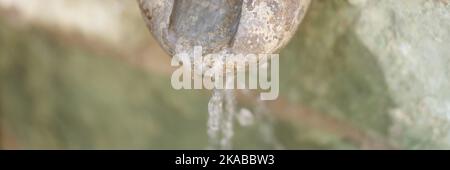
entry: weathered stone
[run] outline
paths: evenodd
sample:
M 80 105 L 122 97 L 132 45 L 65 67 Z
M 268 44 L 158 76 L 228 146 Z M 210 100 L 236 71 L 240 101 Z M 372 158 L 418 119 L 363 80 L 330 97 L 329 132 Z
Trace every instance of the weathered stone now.
M 244 54 L 250 54 L 271 53 L 277 51 L 288 42 L 295 32 L 304 15 L 311 0 L 291 0 L 283 1 L 261 0 L 223 0 L 209 1 L 185 0 L 181 1 L 173 0 L 138 0 L 146 22 L 155 37 L 160 43 L 164 49 L 172 55 L 176 52 L 177 46 L 190 48 L 194 46 L 202 46 L 206 53 L 218 53 L 223 50 L 233 53 Z

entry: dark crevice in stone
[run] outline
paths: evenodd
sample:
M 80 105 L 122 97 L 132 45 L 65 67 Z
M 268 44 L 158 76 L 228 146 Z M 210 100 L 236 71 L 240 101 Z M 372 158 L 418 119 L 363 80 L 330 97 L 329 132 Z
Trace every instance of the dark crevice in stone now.
M 171 36 L 176 42 L 189 47 L 196 46 L 202 46 L 204 51 L 208 53 L 216 52 L 228 47 L 233 44 L 235 34 L 237 32 L 240 20 L 243 1 L 241 0 L 207 0 L 203 1 L 193 0 L 175 0 L 170 19 L 169 26 L 169 40 Z

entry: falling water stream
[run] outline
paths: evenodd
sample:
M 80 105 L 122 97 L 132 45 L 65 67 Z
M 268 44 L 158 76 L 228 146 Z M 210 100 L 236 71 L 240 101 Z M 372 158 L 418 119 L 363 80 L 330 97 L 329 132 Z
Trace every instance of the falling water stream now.
M 208 103 L 208 111 L 207 132 L 209 140 L 209 144 L 208 149 L 221 149 L 226 150 L 233 149 L 234 123 L 238 118 L 239 115 L 242 120 L 242 113 L 246 114 L 244 121 L 251 122 L 255 122 L 260 133 L 261 139 L 264 143 L 270 144 L 273 148 L 278 149 L 282 148 L 282 147 L 277 140 L 274 134 L 273 127 L 273 120 L 266 107 L 264 102 L 253 96 L 247 95 L 248 98 L 255 98 L 256 104 L 255 103 L 254 113 L 247 109 L 242 108 L 238 113 L 238 111 L 234 85 L 236 78 L 233 76 L 228 75 L 225 68 L 225 74 L 218 74 L 223 76 L 219 77 L 226 80 L 223 88 L 216 88 L 212 89 L 212 96 Z M 211 77 L 219 70 L 224 70 L 225 66 L 225 55 L 219 55 L 211 66 L 209 66 L 213 71 L 211 75 L 207 75 L 202 71 L 206 65 L 203 60 L 197 60 L 193 55 L 189 56 L 177 55 L 179 61 L 195 63 L 195 61 L 201 61 L 202 64 L 194 65 L 194 69 L 200 70 L 196 73 L 202 73 L 200 76 Z M 193 52 L 185 49 L 189 49 L 180 45 L 177 51 L 181 54 L 192 54 Z M 244 127 L 252 125 L 241 124 Z M 211 79 L 214 80 L 215 77 Z
M 186 1 L 140 0 L 139 4 L 149 28 L 161 45 L 171 53 L 180 54 L 194 46 L 200 46 L 210 53 L 219 51 L 225 54 L 232 51 L 246 54 L 269 53 L 279 50 L 293 35 L 301 21 L 310 2 L 309 0 L 279 1 L 273 1 L 262 3 L 247 3 L 241 0 L 237 1 L 220 0 L 214 1 Z M 214 88 L 212 92 L 212 96 L 208 104 L 208 112 L 207 133 L 209 137 L 211 149 L 232 149 L 232 141 L 234 134 L 234 122 L 237 118 L 242 126 L 250 126 L 254 122 L 259 127 L 263 142 L 271 143 L 277 150 L 280 146 L 276 140 L 273 129 L 273 120 L 265 107 L 265 102 L 257 102 L 253 113 L 248 109 L 243 108 L 238 111 L 235 94 L 235 90 L 224 88 Z M 204 66 L 212 67 L 209 62 L 204 62 L 194 54 L 192 58 L 187 57 L 180 61 L 200 59 L 200 71 Z M 223 68 L 223 60 L 213 64 Z M 224 59 L 225 55 L 219 54 L 219 60 Z M 228 81 L 228 75 L 226 84 L 231 83 L 235 81 Z M 200 72 L 202 77 L 205 72 Z M 246 121 L 242 119 L 253 119 Z
M 275 149 L 282 149 L 283 147 L 279 142 L 275 136 L 273 127 L 274 121 L 267 108 L 265 102 L 248 94 L 248 90 L 243 91 L 243 94 L 250 98 L 255 98 L 256 103 L 253 114 L 249 109 L 242 108 L 238 111 L 236 98 L 235 95 L 236 90 L 224 88 L 226 89 L 212 89 L 212 96 L 208 104 L 208 110 L 209 116 L 207 124 L 207 131 L 209 138 L 210 144 L 208 148 L 211 149 L 233 149 L 232 142 L 234 134 L 234 121 L 237 119 L 241 126 L 246 127 L 256 124 L 262 140 L 265 143 L 271 145 Z M 233 79 L 226 79 L 226 87 L 231 87 L 234 83 Z
M 208 104 L 208 108 L 209 116 L 207 125 L 208 129 L 207 132 L 209 137 L 210 143 L 209 149 L 232 149 L 232 140 L 234 133 L 234 120 L 239 119 L 240 125 L 244 127 L 256 124 L 262 141 L 267 144 L 271 145 L 275 149 L 283 149 L 283 147 L 276 137 L 273 128 L 274 120 L 268 111 L 264 102 L 258 99 L 254 99 L 257 101 L 254 109 L 254 113 L 247 109 L 243 108 L 238 112 L 237 109 L 237 104 L 235 98 L 235 90 L 217 89 L 212 90 L 212 96 Z
M 209 137 L 210 143 L 210 148 L 213 149 L 217 148 L 222 149 L 232 149 L 232 138 L 234 134 L 234 129 L 233 129 L 236 107 L 234 90 L 228 89 L 214 89 L 212 96 L 208 104 L 208 108 L 209 116 L 207 124 L 208 128 L 207 132 Z M 233 81 L 227 81 L 228 83 Z

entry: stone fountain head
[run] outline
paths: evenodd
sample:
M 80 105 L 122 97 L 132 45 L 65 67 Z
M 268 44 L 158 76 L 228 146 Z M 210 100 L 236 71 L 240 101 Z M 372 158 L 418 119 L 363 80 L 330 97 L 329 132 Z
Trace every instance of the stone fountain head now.
M 202 46 L 203 50 L 206 54 L 211 53 L 220 53 L 224 51 L 235 54 L 267 54 L 275 52 L 287 44 L 296 31 L 304 16 L 310 3 L 310 0 L 284 0 L 280 1 L 268 0 L 138 0 L 142 13 L 149 28 L 153 35 L 164 49 L 172 56 L 177 53 L 177 49 L 184 48 L 191 48 L 195 46 Z

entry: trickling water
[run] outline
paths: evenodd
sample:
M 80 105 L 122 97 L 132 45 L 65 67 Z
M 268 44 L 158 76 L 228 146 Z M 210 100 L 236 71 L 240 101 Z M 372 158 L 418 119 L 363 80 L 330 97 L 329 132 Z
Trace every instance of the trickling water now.
M 235 99 L 234 91 L 232 90 L 224 90 L 225 92 L 225 116 L 222 122 L 223 127 L 222 130 L 223 136 L 221 142 L 221 148 L 224 149 L 231 149 L 232 145 L 232 138 L 234 134 L 233 124 L 234 122 L 236 106 Z M 228 85 L 230 81 L 227 81 Z
M 217 89 L 213 89 L 213 94 L 208 104 L 208 108 L 209 116 L 207 124 L 208 129 L 207 130 L 208 135 L 209 137 L 211 150 L 218 147 L 220 127 L 222 116 L 223 118 L 223 102 L 224 94 L 223 90 Z
M 238 112 L 237 117 L 237 119 L 239 123 L 242 127 L 248 127 L 254 125 L 255 122 L 253 113 L 249 110 L 245 108 L 243 108 Z
M 241 109 L 238 115 L 236 112 L 237 110 L 237 103 L 235 97 L 235 90 L 227 87 L 234 87 L 234 76 L 229 75 L 225 77 L 226 79 L 225 84 L 223 89 L 216 88 L 212 90 L 212 96 L 208 103 L 208 111 L 207 132 L 209 139 L 209 145 L 208 149 L 232 149 L 232 141 L 234 134 L 234 121 L 235 119 L 239 120 L 242 126 L 248 126 L 257 125 L 262 138 L 261 140 L 268 144 L 273 145 L 275 149 L 281 149 L 282 147 L 275 137 L 273 129 L 273 120 L 268 112 L 264 102 L 257 98 L 254 99 L 258 101 L 254 110 L 254 115 L 249 109 Z M 219 54 L 218 58 L 211 68 L 216 71 L 223 70 L 225 63 L 225 56 Z M 176 57 L 181 61 L 185 62 L 190 61 L 199 61 L 195 58 L 191 58 L 190 56 L 177 55 Z M 185 48 L 178 48 L 177 52 L 184 52 L 188 54 L 193 53 L 190 51 L 186 51 Z M 193 69 L 203 70 L 204 65 L 198 65 Z M 244 92 L 247 97 L 252 96 Z M 213 76 L 214 72 L 210 75 L 203 75 L 206 76 Z M 199 71 L 200 74 L 205 72 Z M 244 123 L 249 122 L 251 123 Z
M 220 148 L 221 136 L 222 122 L 224 115 L 224 110 L 223 108 L 224 104 L 225 90 L 221 89 L 214 88 L 212 91 L 212 96 L 208 104 L 208 113 L 209 115 L 207 125 L 207 132 L 209 139 L 209 149 L 216 149 Z M 217 70 L 223 66 L 220 64 L 216 64 L 215 66 Z M 204 75 L 212 78 L 214 73 L 211 74 L 213 75 Z M 202 68 L 194 68 L 197 69 L 204 69 Z
M 208 134 L 210 142 L 209 149 L 232 149 L 232 140 L 234 133 L 234 121 L 236 117 L 242 126 L 246 127 L 248 126 L 257 125 L 262 141 L 274 147 L 274 149 L 284 149 L 283 145 L 278 140 L 275 135 L 274 128 L 274 120 L 266 107 L 265 103 L 257 98 L 256 101 L 258 101 L 254 109 L 254 114 L 249 110 L 244 108 L 240 110 L 239 114 L 236 113 L 237 107 L 234 90 L 214 89 L 212 96 L 208 104 L 209 117 L 208 120 Z
M 269 4 L 260 4 L 255 6 L 260 10 L 253 10 L 243 4 L 243 1 L 205 1 L 200 3 L 196 1 L 175 1 L 178 3 L 147 0 L 140 0 L 139 4 L 148 26 L 162 46 L 170 53 L 181 54 L 180 52 L 189 52 L 188 47 L 196 46 L 201 46 L 210 52 L 217 51 L 226 54 L 230 51 L 235 52 L 240 52 L 244 54 L 270 53 L 279 50 L 283 45 L 275 42 L 287 42 L 292 36 L 304 15 L 310 1 L 296 1 L 294 6 L 286 5 L 285 1 L 276 2 Z M 213 94 L 208 104 L 208 108 L 209 116 L 207 125 L 208 129 L 207 131 L 211 144 L 211 148 L 231 149 L 232 138 L 234 134 L 233 129 L 233 124 L 236 112 L 236 104 L 233 90 L 223 90 L 218 88 L 213 90 Z M 255 116 L 257 121 L 261 120 L 261 132 L 265 141 L 276 143 L 274 139 L 272 122 L 267 120 L 268 114 L 264 112 L 254 111 L 260 116 Z M 194 53 L 193 57 L 181 57 L 182 61 L 190 61 L 200 61 L 198 66 L 199 70 L 193 70 L 203 75 L 208 73 L 202 72 L 204 67 L 211 67 L 210 62 L 195 58 L 197 53 Z M 250 39 L 256 38 L 260 39 L 268 35 L 279 35 L 269 41 L 248 42 L 252 44 L 251 48 L 246 48 L 246 42 Z M 219 63 L 223 63 L 224 56 L 219 54 L 217 62 L 212 64 L 220 66 L 218 67 L 212 66 L 213 70 L 220 70 L 224 67 Z M 298 18 L 294 23 L 286 23 L 283 19 L 276 21 L 271 18 Z M 247 119 L 245 118 L 253 119 L 252 113 L 244 111 L 240 118 Z M 275 27 L 278 29 L 263 29 L 260 31 L 252 31 L 262 26 L 270 28 Z M 276 10 L 269 8 L 265 8 L 269 5 L 277 6 Z M 238 58 L 240 59 L 248 59 L 253 57 Z M 190 67 L 192 62 L 185 65 Z M 235 67 L 229 68 L 234 71 Z M 170 7 L 172 10 L 165 10 Z
M 234 122 L 236 104 L 235 99 L 235 95 L 233 90 L 219 89 L 214 89 L 213 94 L 208 104 L 208 108 L 209 116 L 207 126 L 208 124 L 208 128 L 207 132 L 209 137 L 210 143 L 210 149 L 232 149 L 232 138 L 234 134 L 233 124 Z

